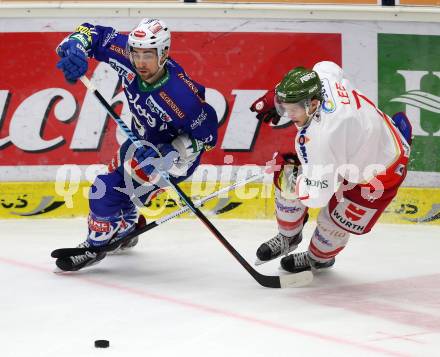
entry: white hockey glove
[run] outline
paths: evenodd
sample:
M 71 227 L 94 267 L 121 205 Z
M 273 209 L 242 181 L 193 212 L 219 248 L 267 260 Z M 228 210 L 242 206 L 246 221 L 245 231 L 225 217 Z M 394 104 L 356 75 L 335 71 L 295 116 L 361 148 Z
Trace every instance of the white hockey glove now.
M 281 195 L 283 198 L 292 200 L 299 198 L 296 192 L 296 183 L 298 175 L 301 173 L 301 164 L 296 154 L 285 154 L 283 157 L 285 163 L 282 168 L 280 174 L 278 178 L 278 184 L 281 190 Z
M 171 144 L 178 153 L 179 157 L 172 167 L 168 172 L 175 177 L 184 176 L 192 165 L 197 159 L 201 153 L 203 149 L 203 144 L 196 139 L 190 138 L 188 134 L 183 134 L 174 139 Z

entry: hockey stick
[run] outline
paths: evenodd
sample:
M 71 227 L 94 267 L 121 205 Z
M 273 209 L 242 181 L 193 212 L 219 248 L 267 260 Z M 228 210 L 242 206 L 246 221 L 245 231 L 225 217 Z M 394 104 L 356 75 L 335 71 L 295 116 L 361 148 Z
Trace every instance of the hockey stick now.
M 109 245 L 101 247 L 79 248 L 60 248 L 53 251 L 52 250 L 51 257 L 56 258 L 62 258 L 72 256 L 85 254 L 86 250 L 95 253 L 107 251 L 111 251 L 117 248 L 121 243 L 146 232 L 190 210 L 189 206 L 185 206 L 180 209 L 135 230 L 123 238 L 109 244 Z M 231 185 L 212 193 L 209 195 L 193 203 L 195 207 L 200 207 L 206 202 L 212 199 L 237 188 L 238 187 L 254 181 L 264 176 L 262 174 L 256 174 L 244 180 L 238 181 Z
M 259 284 L 266 287 L 277 288 L 306 285 L 312 281 L 313 275 L 311 271 L 302 272 L 302 273 L 277 276 L 270 276 L 264 275 L 256 271 L 238 252 L 206 217 L 193 203 L 186 195 L 177 184 L 176 185 L 166 172 L 159 172 L 164 179 L 177 193 L 184 202 L 189 208 L 205 225 L 222 244 Z M 91 91 L 133 143 L 138 148 L 144 148 L 139 139 L 136 137 L 123 121 L 114 111 L 112 108 L 98 91 L 91 83 L 87 77 L 83 76 L 80 79 L 87 88 Z

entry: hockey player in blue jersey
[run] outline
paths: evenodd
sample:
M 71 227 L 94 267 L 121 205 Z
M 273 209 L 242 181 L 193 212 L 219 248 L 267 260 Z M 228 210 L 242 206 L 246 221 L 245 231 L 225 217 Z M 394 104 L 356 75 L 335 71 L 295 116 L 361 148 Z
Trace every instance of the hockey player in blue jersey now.
M 189 78 L 181 66 L 169 57 L 171 38 L 169 29 L 163 21 L 156 19 L 143 19 L 137 27 L 127 35 L 121 34 L 111 27 L 96 26 L 86 23 L 82 24 L 58 46 L 57 53 L 61 58 L 57 66 L 64 74 L 66 80 L 73 83 L 87 72 L 89 57 L 108 63 L 119 75 L 132 115 L 132 132 L 145 143 L 145 148 L 136 150 L 128 139 L 121 147 L 109 166 L 108 173 L 98 176 L 91 188 L 89 200 L 90 212 L 88 218 L 88 237 L 79 247 L 101 247 L 122 239 L 136 228 L 145 224 L 145 218 L 139 215 L 137 206 L 134 202 L 146 203 L 162 189 L 157 168 L 165 169 L 176 184 L 189 177 L 199 164 L 202 153 L 216 145 L 218 121 L 214 109 L 205 102 L 205 88 L 201 85 Z M 105 257 L 105 252 L 94 253 L 87 250 L 86 254 L 57 259 L 56 264 L 61 270 L 74 271 L 97 263 Z M 118 249 L 130 248 L 137 244 L 137 237 L 127 241 L 123 240 Z M 102 197 L 94 200 L 94 195 L 98 190 L 106 192 Z M 142 192 L 138 197 L 133 197 L 133 192 Z M 141 191 L 136 188 L 146 188 Z

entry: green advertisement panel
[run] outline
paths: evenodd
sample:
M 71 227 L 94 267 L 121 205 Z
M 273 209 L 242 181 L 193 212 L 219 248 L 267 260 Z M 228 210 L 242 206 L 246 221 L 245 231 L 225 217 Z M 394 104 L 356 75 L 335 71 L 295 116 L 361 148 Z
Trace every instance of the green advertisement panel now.
M 379 107 L 389 115 L 399 111 L 406 112 L 413 126 L 414 141 L 413 142 L 409 169 L 413 171 L 440 172 L 440 36 L 420 35 L 378 34 L 378 79 Z

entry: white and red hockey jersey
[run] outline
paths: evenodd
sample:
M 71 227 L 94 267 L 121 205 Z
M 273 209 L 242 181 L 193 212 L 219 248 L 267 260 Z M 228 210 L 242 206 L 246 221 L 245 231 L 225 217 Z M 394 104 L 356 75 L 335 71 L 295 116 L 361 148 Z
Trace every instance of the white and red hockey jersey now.
M 362 184 L 379 192 L 400 182 L 405 172 L 410 150 L 409 146 L 389 117 L 378 109 L 373 102 L 351 85 L 344 75 L 342 70 L 336 63 L 325 61 L 316 64 L 313 69 L 317 72 L 322 82 L 324 98 L 319 114 L 314 117 L 308 126 L 299 128 L 295 140 L 295 148 L 302 165 L 302 172 L 298 177 L 296 185 L 296 191 L 303 204 L 309 207 L 324 207 L 342 183 Z

